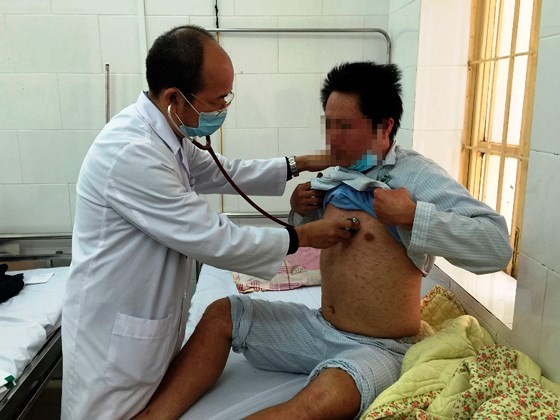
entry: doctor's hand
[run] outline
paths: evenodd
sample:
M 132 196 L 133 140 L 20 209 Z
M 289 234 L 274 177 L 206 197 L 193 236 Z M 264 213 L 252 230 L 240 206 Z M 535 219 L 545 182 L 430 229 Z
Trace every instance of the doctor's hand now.
M 378 220 L 385 225 L 394 226 L 401 226 L 409 230 L 412 230 L 415 215 L 416 205 L 405 188 L 401 188 L 394 190 L 385 190 L 377 187 L 374 191 L 373 208 Z
M 297 156 L 295 158 L 297 167 L 299 172 L 305 171 L 316 172 L 327 168 L 332 165 L 332 159 L 330 155 L 325 152 L 319 152 L 318 154 Z
M 316 190 L 311 189 L 311 182 L 306 182 L 298 185 L 294 190 L 290 199 L 290 203 L 292 210 L 302 216 L 315 211 L 322 205 L 324 195 L 324 191 Z
M 353 221 L 352 219 L 330 220 L 323 219 L 295 227 L 298 237 L 299 247 L 310 247 L 324 249 L 331 247 L 342 240 L 352 237 L 360 228 L 359 220 Z

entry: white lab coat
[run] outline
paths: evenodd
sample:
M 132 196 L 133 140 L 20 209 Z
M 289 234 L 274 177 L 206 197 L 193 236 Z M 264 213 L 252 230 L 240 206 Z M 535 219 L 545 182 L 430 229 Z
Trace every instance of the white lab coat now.
M 237 227 L 224 216 L 215 213 L 197 193 L 234 193 L 208 153 L 198 149 L 187 140 L 181 145 L 163 115 L 142 92 L 137 102 L 116 115 L 99 134 L 85 157 L 78 180 L 73 238 L 73 256 L 62 315 L 63 374 L 62 419 L 129 418 L 143 408 L 157 387 L 183 340 L 186 319 L 194 286 L 190 274 L 190 258 L 222 268 L 270 278 L 276 273 L 289 247 L 289 235 L 284 228 Z M 281 195 L 285 189 L 287 166 L 284 158 L 250 161 L 229 161 L 219 156 L 225 168 L 242 189 L 254 195 Z

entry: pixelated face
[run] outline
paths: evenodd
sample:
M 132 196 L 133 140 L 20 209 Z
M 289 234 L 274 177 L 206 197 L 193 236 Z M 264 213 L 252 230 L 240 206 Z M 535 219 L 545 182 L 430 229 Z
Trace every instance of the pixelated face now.
M 362 114 L 359 105 L 359 98 L 357 94 L 333 91 L 329 96 L 325 110 L 325 127 L 327 147 L 335 165 L 350 166 L 366 153 L 377 155 L 381 159 L 390 145 L 388 135 L 381 124 L 374 125 L 373 121 Z

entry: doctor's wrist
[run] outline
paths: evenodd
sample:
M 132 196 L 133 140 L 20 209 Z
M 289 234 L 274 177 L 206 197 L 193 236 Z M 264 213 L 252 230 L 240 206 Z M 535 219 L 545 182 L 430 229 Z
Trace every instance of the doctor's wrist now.
M 314 172 L 321 171 L 327 168 L 332 164 L 330 156 L 325 152 L 318 152 L 317 154 L 305 155 L 295 157 L 296 162 L 299 173 L 305 171 Z
M 298 176 L 300 171 L 300 167 L 297 162 L 298 158 L 295 156 L 286 156 L 285 159 L 286 159 L 287 169 L 287 180 L 289 180 L 293 178 Z

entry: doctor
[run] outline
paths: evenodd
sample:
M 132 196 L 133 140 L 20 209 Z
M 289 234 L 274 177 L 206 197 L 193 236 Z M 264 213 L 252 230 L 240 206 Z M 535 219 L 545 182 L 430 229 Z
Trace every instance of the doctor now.
M 222 268 L 270 278 L 276 273 L 284 257 L 301 246 L 326 248 L 351 235 L 348 228 L 358 228 L 349 220 L 320 221 L 293 228 L 271 228 L 237 227 L 224 216 L 213 211 L 199 193 L 234 193 L 208 153 L 195 147 L 188 138 L 210 134 L 220 128 L 232 98 L 233 68 L 229 57 L 208 32 L 198 27 L 188 26 L 173 29 L 159 37 L 149 51 L 146 63 L 149 92 L 140 94 L 136 103 L 124 109 L 107 124 L 95 140 L 85 158 L 78 178 L 73 239 L 73 256 L 64 304 L 62 321 L 63 367 L 62 419 L 104 418 L 130 418 L 146 405 L 181 346 L 187 315 L 194 286 L 190 276 L 192 259 Z M 218 156 L 227 172 L 247 193 L 261 195 L 282 195 L 288 179 L 304 170 L 320 170 L 326 167 L 309 156 L 248 161 L 230 160 Z

